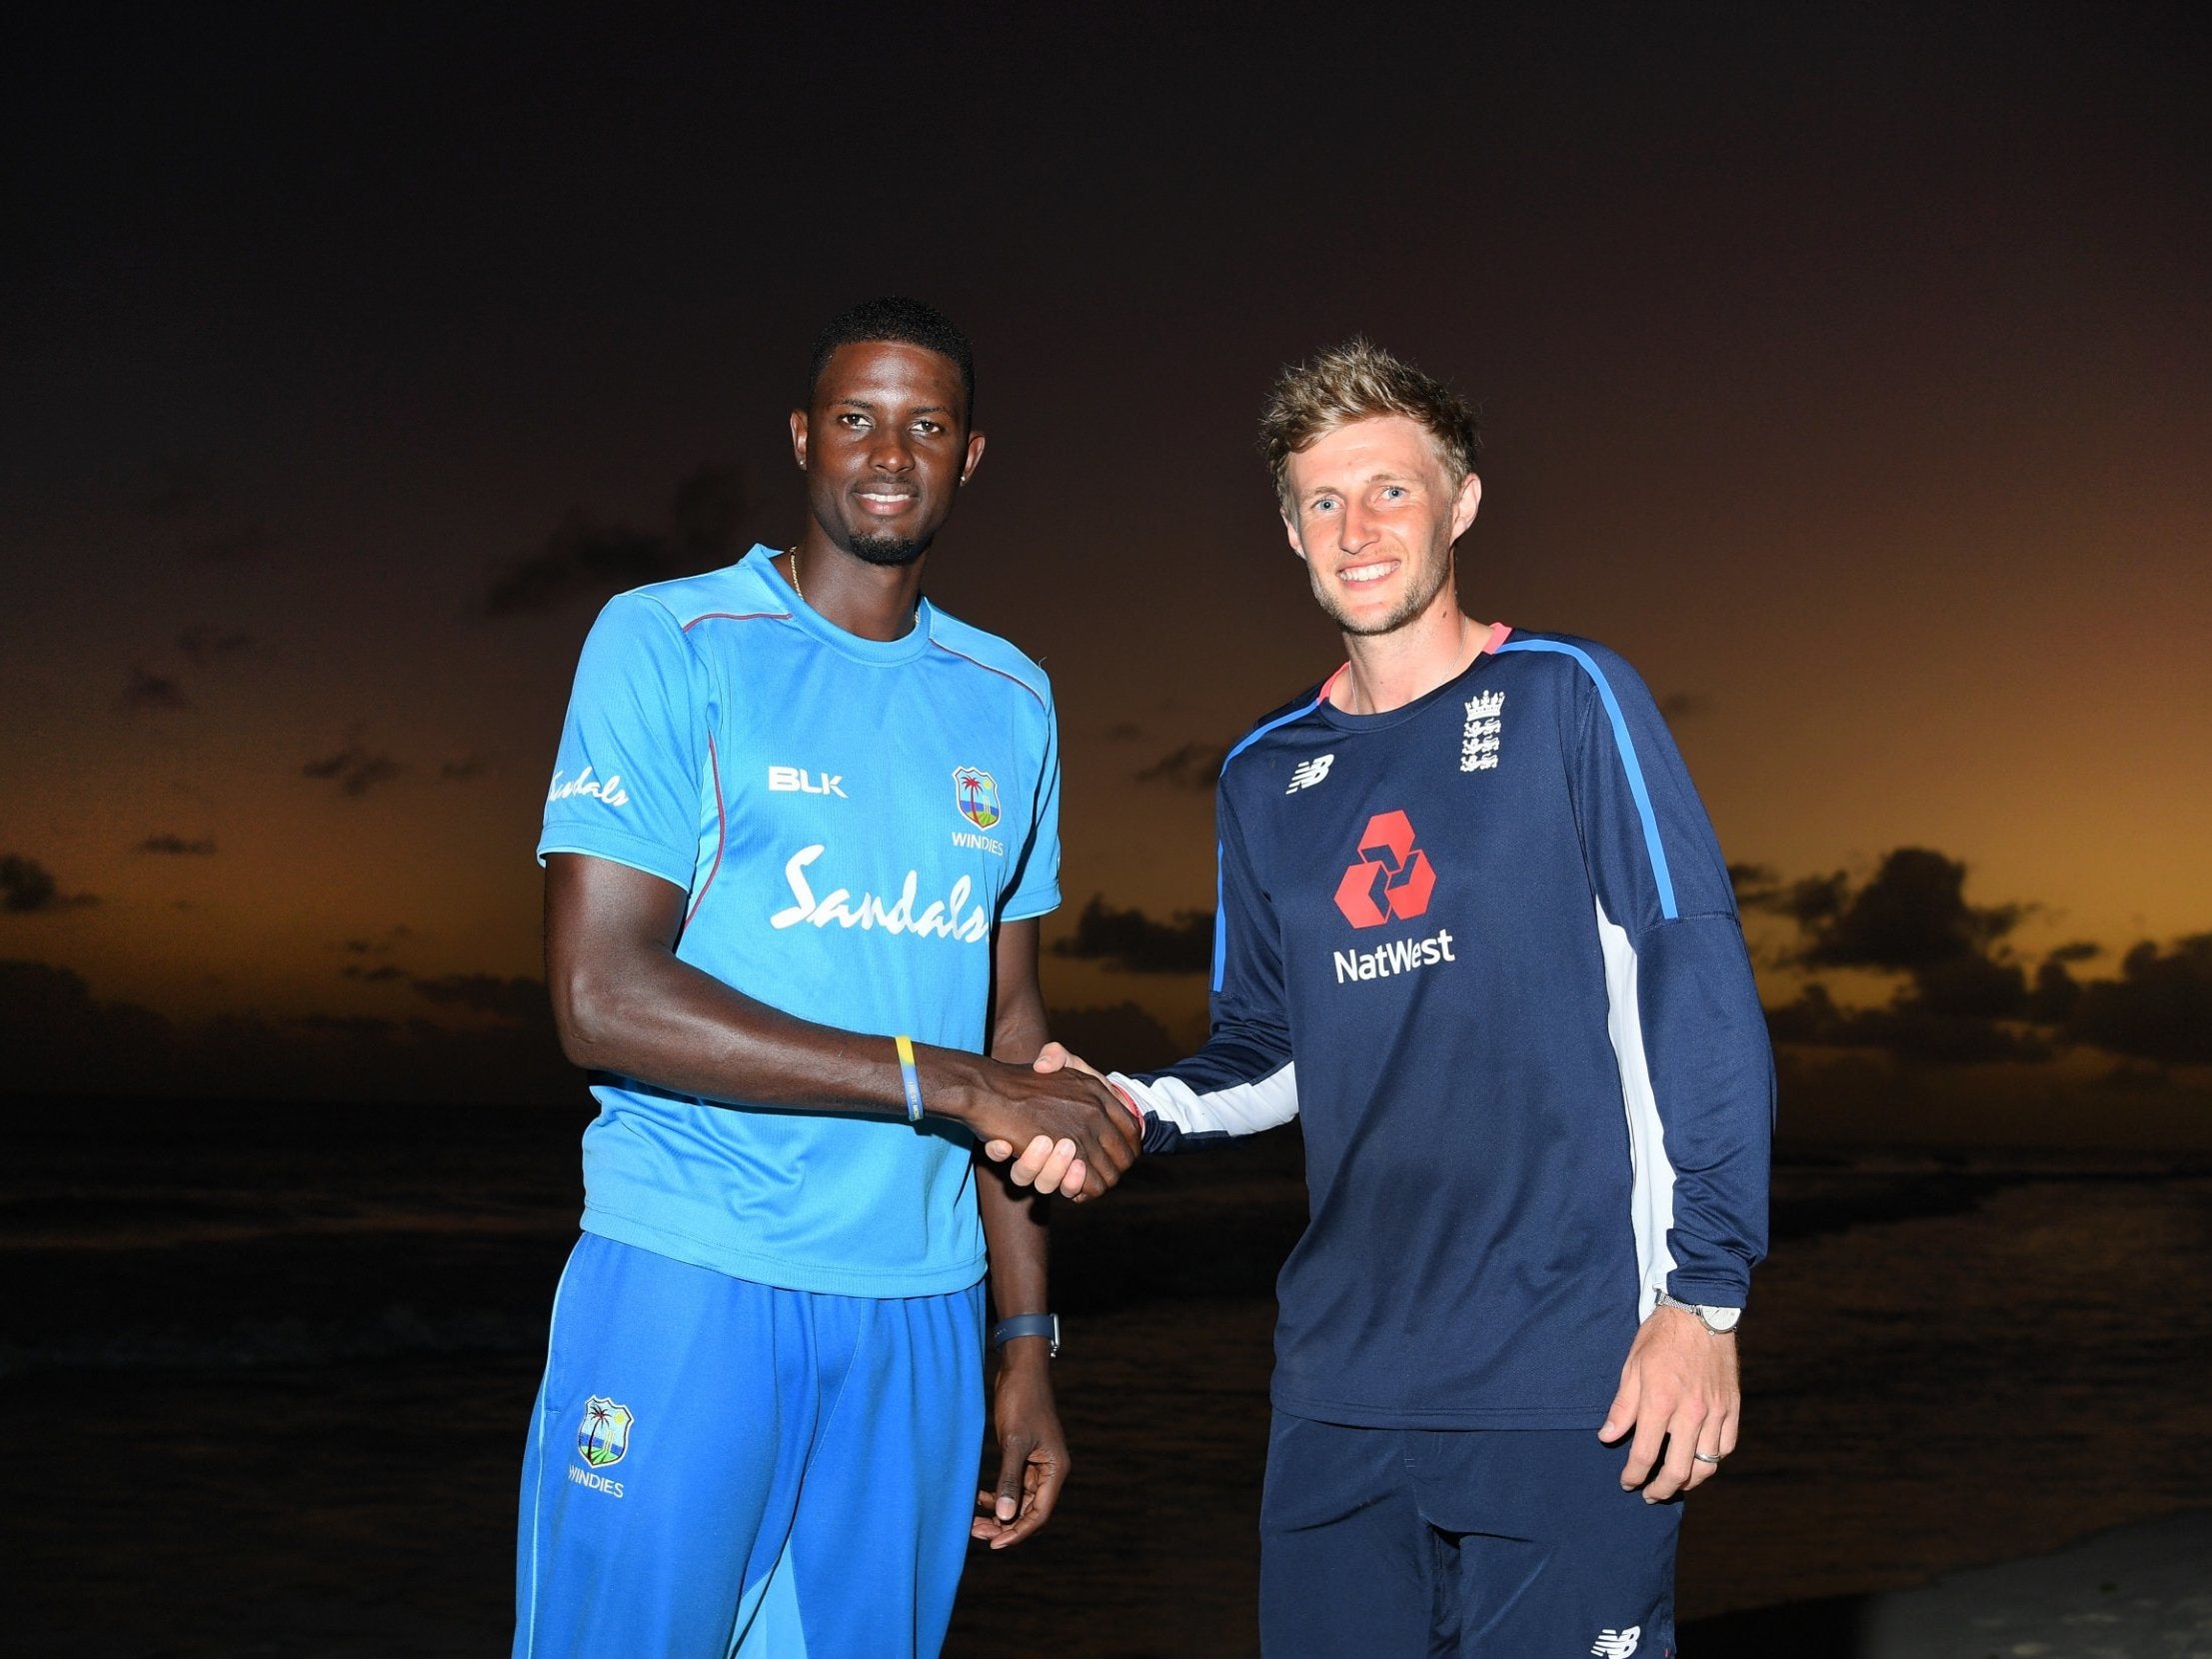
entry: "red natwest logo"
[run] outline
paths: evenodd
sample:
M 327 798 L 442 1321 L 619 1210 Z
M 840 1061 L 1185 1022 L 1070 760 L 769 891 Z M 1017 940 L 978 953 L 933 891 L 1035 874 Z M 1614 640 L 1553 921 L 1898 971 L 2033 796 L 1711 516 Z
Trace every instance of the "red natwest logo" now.
M 1424 852 L 1415 845 L 1415 833 L 1406 815 L 1400 810 L 1372 816 L 1359 841 L 1360 861 L 1346 868 L 1334 895 L 1337 907 L 1356 928 L 1376 926 L 1393 916 L 1404 920 L 1424 913 L 1435 885 L 1435 873 Z

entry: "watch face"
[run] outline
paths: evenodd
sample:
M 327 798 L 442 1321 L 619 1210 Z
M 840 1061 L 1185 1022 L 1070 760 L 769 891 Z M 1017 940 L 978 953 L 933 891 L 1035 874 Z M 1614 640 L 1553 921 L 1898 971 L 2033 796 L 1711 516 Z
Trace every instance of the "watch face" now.
M 1719 1333 L 1725 1333 L 1733 1331 L 1741 1317 L 1742 1310 L 1738 1308 L 1708 1306 L 1698 1310 L 1699 1316 L 1709 1329 Z

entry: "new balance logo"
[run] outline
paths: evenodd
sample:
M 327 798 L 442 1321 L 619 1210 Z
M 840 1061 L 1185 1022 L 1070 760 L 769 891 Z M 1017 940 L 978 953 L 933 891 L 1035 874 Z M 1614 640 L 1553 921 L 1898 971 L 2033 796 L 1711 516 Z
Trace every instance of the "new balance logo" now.
M 1640 1639 L 1640 1625 L 1617 1630 L 1610 1628 L 1602 1629 L 1589 1650 L 1594 1659 L 1628 1659 L 1637 1649 Z
M 1315 787 L 1326 779 L 1334 758 L 1331 753 L 1298 763 L 1294 769 L 1284 795 Z
M 1334 896 L 1338 909 L 1355 928 L 1382 925 L 1387 918 L 1409 919 L 1425 912 L 1435 884 L 1435 873 L 1424 852 L 1414 845 L 1414 830 L 1402 810 L 1372 816 L 1359 841 L 1359 861 L 1346 868 Z
M 849 799 L 841 788 L 842 776 L 825 774 L 818 780 L 807 770 L 771 765 L 768 769 L 768 789 L 773 793 L 793 793 Z

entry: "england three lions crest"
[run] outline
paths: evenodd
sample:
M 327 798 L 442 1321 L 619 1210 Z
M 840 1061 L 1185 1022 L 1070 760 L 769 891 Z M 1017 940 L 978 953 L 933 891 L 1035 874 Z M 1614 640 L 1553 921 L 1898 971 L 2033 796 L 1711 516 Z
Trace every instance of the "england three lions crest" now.
M 606 1397 L 594 1396 L 588 1400 L 578 1431 L 578 1453 L 584 1462 L 594 1468 L 605 1468 L 621 1461 L 627 1453 L 629 1432 L 636 1418 L 629 1408 Z
M 962 767 L 953 774 L 956 791 L 956 807 L 961 816 L 980 829 L 989 830 L 1000 822 L 1002 815 L 1000 795 L 993 775 L 970 767 Z
M 1463 773 L 1494 770 L 1499 762 L 1504 692 L 1494 691 L 1467 699 L 1458 769 Z

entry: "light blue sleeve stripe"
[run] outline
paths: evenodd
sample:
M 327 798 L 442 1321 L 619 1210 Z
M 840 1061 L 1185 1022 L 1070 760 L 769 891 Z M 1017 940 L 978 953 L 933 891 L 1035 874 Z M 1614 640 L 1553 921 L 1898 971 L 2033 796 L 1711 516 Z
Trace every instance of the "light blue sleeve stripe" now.
M 1620 706 L 1603 672 L 1588 654 L 1576 647 L 1552 641 L 1512 639 L 1497 648 L 1498 653 L 1525 651 L 1548 652 L 1566 656 L 1576 661 L 1594 682 L 1611 724 L 1632 797 L 1637 807 L 1664 919 L 1678 918 L 1678 909 L 1667 860 L 1639 761 Z
M 1217 840 L 1216 851 L 1216 920 L 1211 983 L 1211 990 L 1217 993 L 1222 987 L 1225 969 L 1226 942 L 1222 863 L 1224 848 Z
M 1225 976 L 1226 938 L 1224 892 L 1221 868 L 1224 849 L 1217 840 L 1216 853 L 1216 919 L 1213 964 L 1210 983 L 1212 993 L 1221 991 Z M 1308 714 L 1320 704 L 1320 694 L 1311 701 L 1255 728 L 1229 750 L 1221 764 L 1224 779 L 1227 764 L 1261 737 Z

